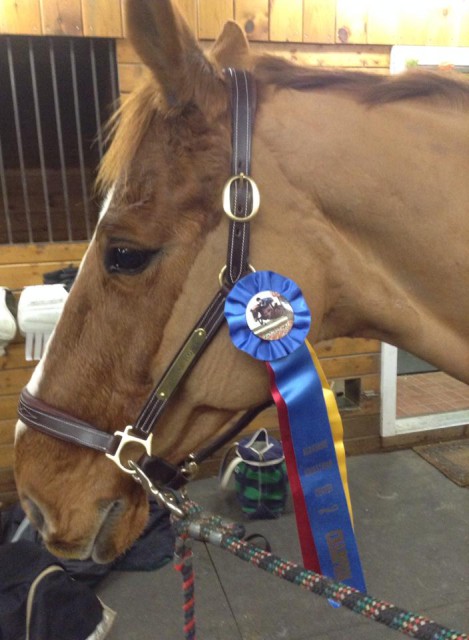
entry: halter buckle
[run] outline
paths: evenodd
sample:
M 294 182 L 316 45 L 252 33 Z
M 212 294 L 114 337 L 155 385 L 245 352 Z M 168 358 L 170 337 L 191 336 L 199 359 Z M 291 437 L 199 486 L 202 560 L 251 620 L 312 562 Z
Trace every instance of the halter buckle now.
M 121 431 L 116 431 L 114 435 L 122 437 L 114 454 L 106 453 L 106 456 L 116 464 L 121 470 L 130 475 L 135 475 L 136 472 L 133 466 L 127 466 L 121 461 L 121 457 L 124 447 L 130 443 L 138 444 L 143 447 L 149 457 L 151 454 L 152 433 L 145 439 L 131 435 L 132 425 L 128 425 L 123 432 Z M 131 460 L 127 460 L 127 464 L 130 465 Z
M 242 173 L 236 175 L 231 177 L 225 184 L 222 197 L 224 213 L 234 222 L 245 223 L 253 219 L 259 211 L 260 203 L 260 194 L 256 183 L 251 177 Z M 231 186 L 235 181 L 240 181 L 242 184 L 245 180 L 250 185 L 252 192 L 252 208 L 250 213 L 245 216 L 237 216 L 231 209 Z

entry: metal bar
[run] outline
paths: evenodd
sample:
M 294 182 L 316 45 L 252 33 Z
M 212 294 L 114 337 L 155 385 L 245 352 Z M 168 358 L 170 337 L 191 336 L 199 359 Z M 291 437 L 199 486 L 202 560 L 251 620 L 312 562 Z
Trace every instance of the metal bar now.
M 74 44 L 74 40 L 70 38 L 70 57 L 72 76 L 73 96 L 76 128 L 81 182 L 86 231 L 88 239 L 91 237 L 89 205 L 88 198 L 88 192 L 86 180 L 86 172 L 84 160 L 82 131 L 81 128 L 80 109 L 78 91 L 76 67 L 76 60 Z
M 108 42 L 109 66 L 109 74 L 111 85 L 111 91 L 113 106 L 117 105 L 117 102 L 119 98 L 117 69 L 116 64 L 115 43 L 115 39 L 109 39 Z
M 30 65 L 34 107 L 36 124 L 38 148 L 40 162 L 41 176 L 46 216 L 47 232 L 49 242 L 53 242 L 53 235 L 51 215 L 49 200 L 49 192 L 47 180 L 47 173 L 45 161 L 43 140 L 38 91 L 35 64 L 35 60 L 32 39 L 28 37 L 28 44 Z
M 23 145 L 16 87 L 16 82 L 14 66 L 13 53 L 11 45 L 11 39 L 7 36 L 7 53 L 13 106 L 15 129 L 21 178 L 27 228 L 29 242 L 33 242 L 33 234 L 31 220 L 31 215 L 28 191 L 24 160 Z
M 5 220 L 7 235 L 8 243 L 13 245 L 13 238 L 11 226 L 8 192 L 6 180 L 5 168 L 4 166 L 2 145 L 1 136 L 0 134 L 0 181 L 2 189 L 2 195 L 3 199 Z
M 103 158 L 103 147 L 102 128 L 99 97 L 99 89 L 97 79 L 96 60 L 94 44 L 94 40 L 90 38 L 89 41 L 90 53 L 91 73 L 93 92 L 94 105 L 96 125 L 97 136 L 99 156 L 100 160 Z
M 57 81 L 57 73 L 55 59 L 55 53 L 53 43 L 53 38 L 49 38 L 49 52 L 54 102 L 54 106 L 56 122 L 56 128 L 58 140 L 59 154 L 61 170 L 62 186 L 64 199 L 67 228 L 68 240 L 72 241 L 72 236 L 70 212 L 70 202 L 69 198 L 67 180 L 63 138 L 62 133 L 62 128 L 60 114 L 60 105 Z

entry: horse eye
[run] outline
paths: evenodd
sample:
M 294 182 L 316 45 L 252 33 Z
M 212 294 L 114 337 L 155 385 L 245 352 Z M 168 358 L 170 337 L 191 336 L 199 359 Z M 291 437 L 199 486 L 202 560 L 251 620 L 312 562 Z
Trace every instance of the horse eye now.
M 109 249 L 106 254 L 105 263 L 106 268 L 109 273 L 118 273 L 132 275 L 140 273 L 145 269 L 156 252 L 155 251 L 134 249 L 126 247 L 114 247 Z

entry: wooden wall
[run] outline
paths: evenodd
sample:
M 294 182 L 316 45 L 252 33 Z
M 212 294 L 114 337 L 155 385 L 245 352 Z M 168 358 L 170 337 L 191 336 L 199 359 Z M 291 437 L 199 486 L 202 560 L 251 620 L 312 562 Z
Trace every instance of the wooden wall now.
M 390 49 L 393 44 L 460 46 L 469 46 L 469 2 L 465 0 L 424 0 L 385 2 L 374 0 L 176 0 L 197 37 L 208 45 L 217 37 L 226 21 L 234 19 L 243 27 L 254 48 L 282 55 L 297 61 L 325 67 L 340 67 L 364 69 L 377 73 L 388 73 Z M 131 92 L 142 71 L 138 58 L 125 39 L 124 0 L 1 0 L 0 5 L 0 34 L 62 35 L 117 38 L 118 48 L 119 81 L 123 93 Z
M 35 363 L 27 362 L 24 358 L 24 340 L 18 333 L 16 339 L 7 349 L 6 355 L 0 357 L 0 504 L 8 504 L 16 499 L 13 476 L 13 437 L 19 393 L 31 376 Z M 78 265 L 86 249 L 86 243 L 64 243 L 66 244 L 22 245 L 9 246 L 3 245 L 0 249 L 0 284 L 13 290 L 18 296 L 22 288 L 27 285 L 42 284 L 42 274 L 71 265 Z
M 469 6 L 467 0 L 399 0 L 383 2 L 376 0 L 177 0 L 190 25 L 200 39 L 214 39 L 226 21 L 234 19 L 244 28 L 249 38 L 260 41 L 305 43 L 387 45 L 397 44 L 466 46 L 469 41 Z M 0 4 L 0 33 L 43 35 L 64 35 L 125 38 L 124 0 L 3 0 Z

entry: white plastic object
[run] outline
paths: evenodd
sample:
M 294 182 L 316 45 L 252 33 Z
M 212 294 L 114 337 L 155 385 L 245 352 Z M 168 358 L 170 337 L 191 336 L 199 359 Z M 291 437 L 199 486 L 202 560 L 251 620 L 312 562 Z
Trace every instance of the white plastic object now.
M 15 337 L 17 328 L 15 318 L 11 310 L 11 305 L 8 304 L 8 296 L 12 295 L 8 289 L 4 287 L 0 287 L 0 356 L 5 355 L 5 348 L 13 339 Z
M 42 357 L 49 339 L 61 315 L 68 293 L 62 284 L 53 284 L 51 285 L 37 285 L 25 287 L 22 292 L 18 304 L 18 325 L 21 332 L 25 337 L 25 360 L 38 360 Z

